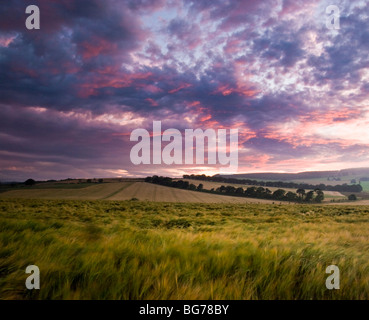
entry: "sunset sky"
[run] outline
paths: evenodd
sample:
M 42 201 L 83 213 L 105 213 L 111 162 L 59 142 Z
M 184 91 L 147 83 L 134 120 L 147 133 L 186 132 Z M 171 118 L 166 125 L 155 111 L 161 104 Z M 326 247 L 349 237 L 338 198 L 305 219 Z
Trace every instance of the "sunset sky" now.
M 109 1 L 87 0 L 30 1 L 13 0 L 0 2 L 0 181 L 23 181 L 28 178 L 46 179 L 141 176 L 156 174 L 175 176 L 194 173 L 214 174 L 222 170 L 213 165 L 132 165 L 129 155 L 134 142 L 129 141 L 130 133 L 136 128 L 145 128 L 151 132 L 153 121 L 162 121 L 162 129 L 175 128 L 182 132 L 186 129 L 239 129 L 239 173 L 271 171 L 278 172 L 294 172 L 314 170 L 332 170 L 356 167 L 369 167 L 369 7 L 367 1 L 300 1 L 296 0 L 246 1 L 206 0 L 202 1 L 154 0 Z M 41 13 L 41 30 L 26 30 L 26 10 L 28 4 L 38 5 Z M 331 30 L 326 27 L 326 7 L 333 4 L 340 8 L 340 30 Z

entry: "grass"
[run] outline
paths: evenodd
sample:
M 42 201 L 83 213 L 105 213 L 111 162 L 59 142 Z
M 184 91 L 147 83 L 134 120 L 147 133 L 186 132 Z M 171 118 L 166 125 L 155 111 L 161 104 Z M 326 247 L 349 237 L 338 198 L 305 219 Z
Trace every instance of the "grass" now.
M 363 191 L 369 192 L 369 181 L 361 181 L 361 183 L 360 183 L 363 189 Z
M 138 201 L 23 200 L 0 199 L 0 299 L 369 299 L 369 207 L 292 205 L 158 203 Z M 341 277 L 340 290 L 328 290 L 325 286 L 325 268 L 333 263 L 340 268 Z M 24 283 L 27 277 L 25 270 L 31 263 L 40 267 L 40 290 L 27 290 Z

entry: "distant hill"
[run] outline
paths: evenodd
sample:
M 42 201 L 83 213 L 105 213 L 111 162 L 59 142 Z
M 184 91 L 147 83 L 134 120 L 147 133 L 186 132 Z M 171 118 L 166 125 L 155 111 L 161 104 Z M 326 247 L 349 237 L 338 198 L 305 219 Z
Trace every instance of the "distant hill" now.
M 330 178 L 341 178 L 351 176 L 369 177 L 369 168 L 350 168 L 352 169 L 347 169 L 332 171 L 310 171 L 295 173 L 275 173 L 271 172 L 259 173 L 247 173 L 243 174 L 223 175 L 214 175 L 228 178 L 248 179 L 265 180 L 272 180 L 285 181 L 296 180 Z

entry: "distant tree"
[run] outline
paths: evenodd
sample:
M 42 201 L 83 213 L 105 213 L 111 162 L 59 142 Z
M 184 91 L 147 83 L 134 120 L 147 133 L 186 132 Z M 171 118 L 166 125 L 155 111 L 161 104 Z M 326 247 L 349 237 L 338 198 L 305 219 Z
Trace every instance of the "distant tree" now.
M 36 184 L 36 181 L 32 179 L 28 179 L 23 183 L 28 186 L 32 186 Z
M 217 175 L 212 176 L 200 175 L 195 175 L 191 174 L 190 176 L 184 175 L 187 178 L 199 180 L 210 181 L 225 183 L 248 185 L 268 187 L 279 188 L 289 188 L 300 189 L 307 190 L 305 189 L 314 190 L 316 187 L 322 190 L 333 191 L 352 193 L 358 193 L 362 191 L 361 185 L 357 184 L 328 185 L 323 184 L 315 185 L 304 183 L 300 183 L 277 181 L 263 181 L 248 179 L 228 178 Z M 340 181 L 340 177 L 331 177 L 333 176 L 327 178 L 328 181 Z M 257 197 L 254 192 L 250 190 L 253 195 L 248 194 L 251 192 L 245 192 L 245 196 Z M 305 193 L 299 195 L 301 201 L 303 200 Z M 369 182 L 369 177 L 364 177 L 361 179 L 367 179 Z
M 235 192 L 237 194 L 243 194 L 244 193 L 244 189 L 242 187 L 238 187 Z
M 196 190 L 196 185 L 192 184 L 189 184 L 188 189 L 191 190 Z
M 103 183 L 103 179 L 101 178 L 99 179 L 98 180 L 99 183 Z
M 203 189 L 203 184 L 200 183 L 197 188 L 198 191 L 202 191 Z
M 169 177 L 160 177 L 160 181 L 159 184 L 167 186 L 172 186 L 173 182 L 173 179 Z
M 305 194 L 305 190 L 301 188 L 300 188 L 299 189 L 298 188 L 296 192 L 299 196 L 301 201 L 302 199 L 303 201 L 303 198 Z
M 248 187 L 245 191 L 245 195 L 251 197 L 255 197 L 256 193 L 256 187 Z
M 310 191 L 306 193 L 305 200 L 307 202 L 312 202 L 314 198 L 314 191 Z
M 282 189 L 278 189 L 274 191 L 273 194 L 273 198 L 278 200 L 282 200 L 286 192 L 286 191 Z
M 265 188 L 263 187 L 260 187 L 256 188 L 256 197 L 261 198 L 263 198 L 265 195 Z
M 91 179 L 87 179 L 87 183 L 91 183 L 92 180 Z
M 236 189 L 234 186 L 227 186 L 225 192 L 228 193 L 235 193 Z
M 293 202 L 293 201 L 297 201 L 298 199 L 298 197 L 296 193 L 290 191 L 285 195 L 286 199 L 287 200 Z
M 351 194 L 348 196 L 348 200 L 353 201 L 357 200 L 357 196 L 355 194 Z
M 314 191 L 316 192 L 315 202 L 320 203 L 324 200 L 324 193 L 323 191 L 319 189 L 315 189 Z

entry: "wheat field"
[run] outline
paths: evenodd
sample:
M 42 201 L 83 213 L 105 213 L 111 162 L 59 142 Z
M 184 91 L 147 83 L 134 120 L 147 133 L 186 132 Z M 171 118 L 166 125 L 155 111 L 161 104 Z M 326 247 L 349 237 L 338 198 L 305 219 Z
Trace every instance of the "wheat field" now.
M 0 299 L 237 299 L 369 299 L 369 206 L 356 206 L 233 204 L 166 203 L 143 201 L 86 200 L 0 199 Z M 25 270 L 28 265 L 37 265 L 40 270 L 40 290 L 28 290 L 25 286 L 26 277 Z M 340 290 L 328 290 L 325 285 L 327 265 L 338 265 L 340 272 Z

